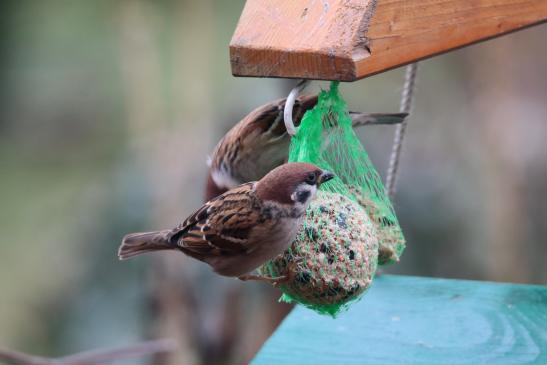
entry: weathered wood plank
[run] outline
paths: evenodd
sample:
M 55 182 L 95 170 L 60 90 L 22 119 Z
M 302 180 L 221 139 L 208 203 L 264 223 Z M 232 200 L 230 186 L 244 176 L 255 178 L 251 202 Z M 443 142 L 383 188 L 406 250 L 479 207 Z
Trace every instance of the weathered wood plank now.
M 355 59 L 369 56 L 365 35 L 369 20 L 374 8 L 375 0 L 337 0 L 325 1 L 279 0 L 274 1 L 264 0 L 247 0 L 238 24 L 230 44 L 230 56 L 233 74 L 241 76 L 271 76 L 320 78 L 321 73 L 326 73 L 335 79 L 344 79 L 355 72 Z
M 321 1 L 299 0 L 247 0 L 230 45 L 230 55 L 233 74 L 237 76 L 280 77 L 352 81 L 460 47 L 546 21 L 547 17 L 547 0 L 337 0 Z
M 319 365 L 324 364 L 483 364 L 547 364 L 547 287 L 542 286 L 503 284 L 455 280 L 394 276 L 377 277 L 369 292 L 357 303 L 336 319 L 318 315 L 307 309 L 298 306 L 285 320 L 260 351 L 253 361 L 252 365 L 277 364 Z

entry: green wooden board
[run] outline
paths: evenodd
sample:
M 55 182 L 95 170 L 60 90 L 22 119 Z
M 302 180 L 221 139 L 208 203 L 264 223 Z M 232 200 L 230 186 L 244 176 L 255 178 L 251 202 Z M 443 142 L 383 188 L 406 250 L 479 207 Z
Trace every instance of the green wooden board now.
M 335 319 L 321 315 L 302 307 L 295 308 L 261 349 L 253 361 L 252 365 L 292 364 L 307 365 L 336 364 L 346 365 L 361 364 L 474 364 L 547 364 L 547 286 L 522 285 L 384 275 L 376 278 L 372 288 L 356 303 Z

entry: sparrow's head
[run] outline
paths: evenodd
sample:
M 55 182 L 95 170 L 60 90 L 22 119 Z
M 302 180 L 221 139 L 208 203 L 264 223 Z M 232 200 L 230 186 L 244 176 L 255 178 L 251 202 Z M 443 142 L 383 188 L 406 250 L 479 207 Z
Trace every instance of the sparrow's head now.
M 269 201 L 300 207 L 305 209 L 316 195 L 318 187 L 323 183 L 332 179 L 335 174 L 308 163 L 288 163 L 280 166 L 271 171 L 258 182 L 256 190 L 257 194 L 262 200 Z

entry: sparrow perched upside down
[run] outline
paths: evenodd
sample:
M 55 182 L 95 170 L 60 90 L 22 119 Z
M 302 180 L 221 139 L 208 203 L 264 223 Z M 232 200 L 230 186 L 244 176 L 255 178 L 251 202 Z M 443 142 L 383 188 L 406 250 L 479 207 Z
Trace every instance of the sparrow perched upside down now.
M 333 178 L 333 174 L 308 163 L 287 163 L 276 168 L 264 176 L 260 181 L 247 183 L 230 190 L 206 203 L 175 229 L 154 232 L 129 234 L 124 237 L 118 253 L 119 259 L 125 259 L 147 252 L 162 250 L 179 250 L 189 256 L 209 264 L 217 274 L 226 276 L 237 277 L 243 280 L 265 280 L 277 283 L 287 278 L 269 278 L 249 274 L 265 262 L 273 258 L 287 249 L 294 240 L 302 218 L 309 204 L 316 194 L 318 187 L 323 183 Z
M 221 140 L 214 149 L 209 162 L 209 169 L 205 196 L 205 200 L 209 200 L 218 195 L 245 182 L 259 180 L 269 171 L 287 161 L 289 148 L 290 138 L 286 131 L 283 119 L 283 112 L 286 99 L 281 99 L 261 106 L 254 110 L 232 128 Z M 391 114 L 369 114 L 350 112 L 354 128 L 360 126 L 372 124 L 394 124 L 402 122 L 407 114 L 403 113 Z M 293 110 L 293 121 L 298 126 L 306 111 L 313 108 L 318 102 L 317 95 L 303 95 L 296 99 Z

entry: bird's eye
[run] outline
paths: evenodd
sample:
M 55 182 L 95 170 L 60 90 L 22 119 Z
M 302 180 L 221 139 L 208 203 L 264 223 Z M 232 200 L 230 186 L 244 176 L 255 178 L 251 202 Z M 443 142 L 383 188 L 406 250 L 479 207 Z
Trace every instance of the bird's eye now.
M 308 183 L 310 185 L 315 185 L 317 181 L 317 175 L 314 173 L 309 173 L 306 178 L 306 183 Z

